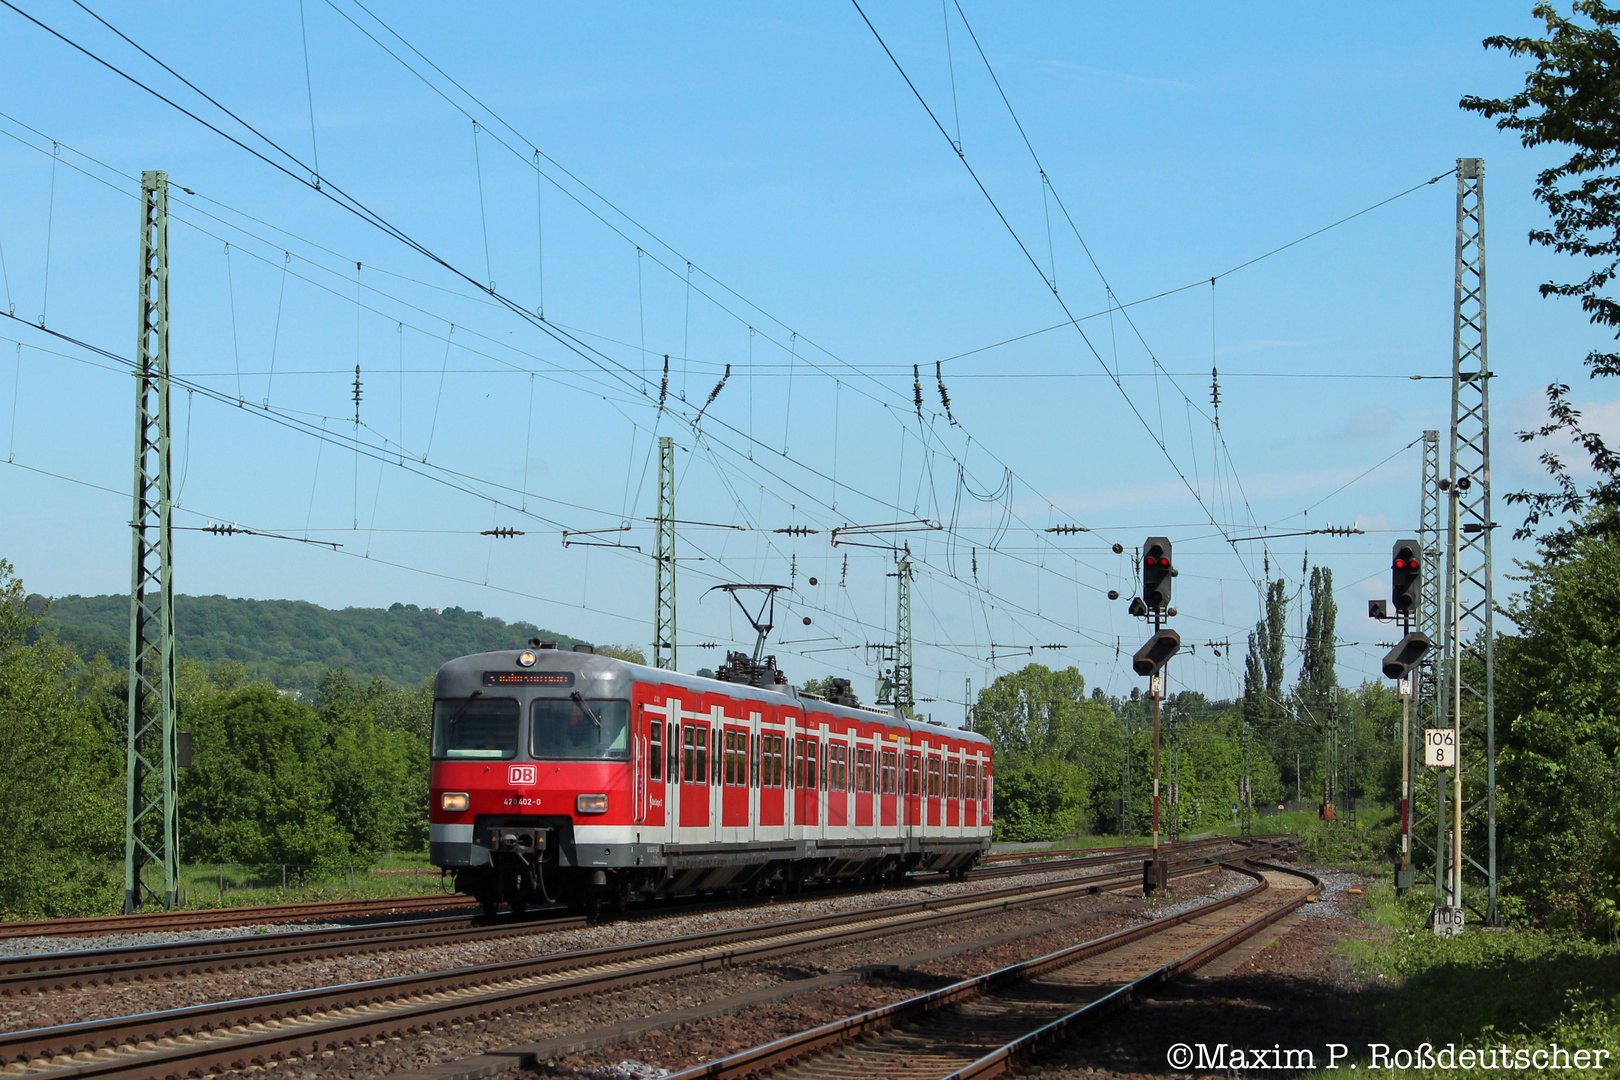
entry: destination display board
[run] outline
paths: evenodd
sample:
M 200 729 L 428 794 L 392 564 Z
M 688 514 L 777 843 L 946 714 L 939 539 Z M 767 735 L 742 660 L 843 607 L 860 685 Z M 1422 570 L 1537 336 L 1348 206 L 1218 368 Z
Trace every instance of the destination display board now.
M 569 687 L 575 686 L 575 673 L 571 671 L 487 671 L 482 674 L 482 685 L 493 687 L 532 686 Z

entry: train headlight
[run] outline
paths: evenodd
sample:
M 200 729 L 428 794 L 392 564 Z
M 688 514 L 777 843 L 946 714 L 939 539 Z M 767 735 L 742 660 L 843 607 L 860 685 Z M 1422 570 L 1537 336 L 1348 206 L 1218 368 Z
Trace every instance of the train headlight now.
M 517 659 L 519 665 L 525 667 L 530 667 L 534 665 L 536 661 L 536 653 L 529 651 L 523 651 Z
M 605 814 L 608 807 L 607 795 L 603 794 L 581 794 L 576 797 L 576 811 L 580 814 Z
M 469 809 L 471 799 L 467 793 L 455 792 L 442 792 L 440 800 L 441 809 L 450 812 L 463 812 Z

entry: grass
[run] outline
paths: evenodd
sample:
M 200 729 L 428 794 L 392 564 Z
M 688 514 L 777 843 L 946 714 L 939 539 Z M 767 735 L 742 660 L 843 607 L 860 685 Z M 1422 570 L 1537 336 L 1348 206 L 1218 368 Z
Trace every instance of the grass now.
M 280 866 L 250 867 L 232 864 L 190 864 L 179 867 L 180 908 L 203 909 L 289 903 L 332 901 L 437 893 L 445 890 L 438 869 L 430 865 L 426 853 L 387 853 L 371 868 L 346 869 L 322 875 L 299 875 L 296 867 L 287 867 L 285 889 Z
M 1337 951 L 1380 987 L 1364 996 L 1370 1025 L 1390 1051 L 1415 1050 L 1425 1042 L 1438 1049 L 1453 1043 L 1457 1051 L 1507 1047 L 1515 1056 L 1505 1068 L 1501 1061 L 1446 1068 L 1438 1062 L 1422 1067 L 1378 1069 L 1378 1075 L 1397 1078 L 1441 1076 L 1463 1078 L 1611 1075 L 1620 1059 L 1620 945 L 1599 943 L 1573 934 L 1526 929 L 1469 928 L 1456 939 L 1437 938 L 1425 928 L 1432 896 L 1416 889 L 1399 899 L 1386 873 L 1368 884 L 1367 934 L 1342 940 Z M 1547 1050 L 1553 1043 L 1566 1050 L 1610 1051 L 1602 1068 L 1538 1068 L 1531 1057 L 1521 1066 L 1517 1051 Z M 1344 1076 L 1343 1067 L 1352 1060 L 1365 1069 L 1379 1066 L 1361 1046 L 1337 1069 L 1317 1072 L 1322 1079 Z

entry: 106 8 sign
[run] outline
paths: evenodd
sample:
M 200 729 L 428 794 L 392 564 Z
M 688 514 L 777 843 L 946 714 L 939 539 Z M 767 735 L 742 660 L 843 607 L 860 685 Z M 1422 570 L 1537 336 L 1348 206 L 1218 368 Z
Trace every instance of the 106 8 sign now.
M 1430 728 L 1424 730 L 1424 765 L 1433 768 L 1448 768 L 1455 767 L 1457 760 L 1456 732 L 1450 728 Z

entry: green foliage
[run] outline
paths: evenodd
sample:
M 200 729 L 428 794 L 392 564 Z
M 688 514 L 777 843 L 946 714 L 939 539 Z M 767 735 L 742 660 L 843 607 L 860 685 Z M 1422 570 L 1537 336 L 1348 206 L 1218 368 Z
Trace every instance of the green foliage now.
M 1415 1048 L 1421 1044 L 1541 1049 L 1553 1043 L 1568 1049 L 1609 1049 L 1608 1071 L 1620 1057 L 1620 946 L 1599 944 L 1574 934 L 1531 930 L 1495 931 L 1467 930 L 1460 938 L 1438 938 L 1422 927 L 1428 900 L 1411 893 L 1405 902 L 1394 902 L 1389 884 L 1379 884 L 1370 895 L 1379 925 L 1369 939 L 1349 943 L 1345 949 L 1363 970 L 1381 977 L 1385 992 L 1370 995 L 1371 1027 L 1391 1047 Z M 1447 1076 L 1563 1076 L 1568 1070 L 1507 1069 L 1445 1070 Z M 1413 1069 L 1379 1075 L 1428 1076 L 1435 1072 Z
M 1037 761 L 1015 758 L 999 770 L 996 779 L 996 839 L 1009 842 L 1028 842 L 1057 840 L 1076 831 L 1087 808 L 1088 780 L 1084 770 L 1057 756 L 1046 756 Z
M 997 837 L 1009 841 L 1052 840 L 1081 828 L 1090 828 L 1109 812 L 1108 804 L 1117 792 L 1123 729 L 1107 702 L 1084 696 L 1084 679 L 1075 667 L 1056 672 L 1040 664 L 1031 664 L 1018 672 L 1001 677 L 980 692 L 973 710 L 972 729 L 989 738 L 997 753 L 996 777 Z
M 525 622 L 508 623 L 454 606 L 440 611 L 397 603 L 388 608 L 327 609 L 303 601 L 234 599 L 221 596 L 179 596 L 175 600 L 178 651 L 213 668 L 226 661 L 241 664 L 245 679 L 267 679 L 279 687 L 313 697 L 328 669 L 346 669 L 367 680 L 377 676 L 397 686 L 415 687 L 432 676 L 442 663 L 457 656 L 518 647 L 533 636 L 557 640 L 560 648 L 571 649 L 577 639 L 540 630 Z M 128 596 L 66 596 L 49 602 L 49 612 L 37 631 L 48 631 L 87 657 L 104 652 L 116 668 L 127 664 Z M 36 611 L 43 611 L 46 601 L 34 596 L 29 602 Z
M 596 646 L 596 654 L 602 655 L 632 663 L 643 665 L 647 664 L 645 652 L 635 645 L 623 644 Z
M 1391 858 L 1398 852 L 1399 834 L 1399 816 L 1385 812 L 1375 818 L 1372 814 L 1361 815 L 1354 821 L 1323 822 L 1313 814 L 1308 821 L 1295 829 L 1301 852 L 1309 864 L 1321 866 L 1363 865 L 1385 874 Z
M 288 864 L 324 872 L 346 865 L 368 865 L 387 849 L 419 850 L 426 841 L 427 749 L 425 734 L 431 712 L 431 689 L 399 692 L 376 680 L 361 688 L 344 673 L 331 671 L 322 682 L 319 709 L 263 682 L 239 686 L 227 685 L 197 687 L 182 706 L 181 723 L 194 732 L 194 764 L 181 781 L 181 857 L 193 861 L 222 861 L 256 865 Z
M 1620 271 L 1620 140 L 1616 139 L 1620 102 L 1620 12 L 1599 0 L 1576 0 L 1567 18 L 1551 3 L 1537 3 L 1532 11 L 1546 26 L 1546 38 L 1495 36 L 1485 39 L 1484 47 L 1535 59 L 1521 90 L 1505 98 L 1463 97 L 1461 107 L 1495 120 L 1499 129 L 1516 132 L 1525 148 L 1552 145 L 1570 149 L 1569 159 L 1539 172 L 1533 195 L 1549 211 L 1550 227 L 1531 230 L 1530 241 L 1578 259 L 1580 276 L 1573 280 L 1541 284 L 1541 295 L 1576 298 L 1591 322 L 1620 336 L 1620 302 L 1605 292 Z M 1596 481 L 1582 490 L 1561 458 L 1548 448 L 1540 457 L 1553 481 L 1553 491 L 1510 493 L 1507 500 L 1526 506 L 1527 518 L 1515 535 L 1523 539 L 1542 520 L 1583 515 L 1542 538 L 1555 548 L 1583 535 L 1614 534 L 1620 523 L 1620 454 L 1594 429 L 1585 424 L 1569 399 L 1570 386 L 1556 382 L 1546 389 L 1550 422 L 1520 436 L 1525 439 L 1567 438 L 1585 454 Z M 1620 374 L 1620 353 L 1595 349 L 1584 359 L 1592 377 Z
M 1254 631 L 1250 633 L 1245 665 L 1244 708 L 1252 724 L 1280 715 L 1285 680 L 1287 595 L 1285 582 L 1279 579 L 1269 582 L 1266 589 L 1265 610 Z
M 1497 647 L 1498 797 L 1504 888 L 1522 916 L 1548 925 L 1620 929 L 1610 912 L 1620 880 L 1620 847 L 1616 844 L 1620 783 L 1620 541 L 1589 533 L 1553 547 L 1544 544 L 1542 561 L 1523 565 L 1526 588 L 1506 609 L 1521 633 L 1500 638 Z
M 1336 668 L 1336 603 L 1333 593 L 1331 569 L 1320 566 L 1312 567 L 1309 583 L 1309 611 L 1306 622 L 1300 674 L 1296 694 L 1308 707 L 1319 714 L 1324 711 L 1330 691 L 1337 687 Z
M 78 657 L 49 638 L 31 640 L 39 616 L 27 608 L 26 595 L 10 564 L 0 559 L 0 803 L 6 810 L 0 817 L 0 915 L 52 917 L 110 908 L 121 894 L 121 882 L 111 874 L 107 860 L 122 853 L 122 764 L 92 711 L 75 692 L 67 676 Z

